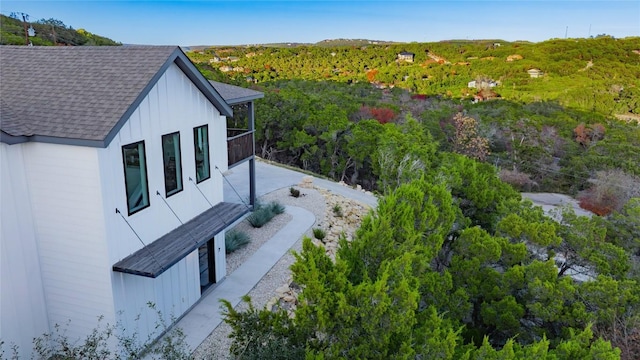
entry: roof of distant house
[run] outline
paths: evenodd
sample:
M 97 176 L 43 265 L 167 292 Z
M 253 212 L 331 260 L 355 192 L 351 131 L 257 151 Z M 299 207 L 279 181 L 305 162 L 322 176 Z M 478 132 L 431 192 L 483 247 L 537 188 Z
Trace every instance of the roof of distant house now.
M 53 47 L 1 46 L 0 51 L 0 117 L 0 141 L 8 143 L 35 141 L 102 147 L 106 147 L 111 140 L 171 64 L 176 64 L 193 82 L 223 115 L 232 116 L 231 108 L 177 46 L 155 46 Z

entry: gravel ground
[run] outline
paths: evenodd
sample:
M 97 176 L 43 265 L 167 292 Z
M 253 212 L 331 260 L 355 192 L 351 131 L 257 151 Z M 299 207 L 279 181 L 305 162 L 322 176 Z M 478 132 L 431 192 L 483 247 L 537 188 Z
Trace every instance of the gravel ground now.
M 286 213 L 277 216 L 270 222 L 259 229 L 252 228 L 245 219 L 234 228 L 247 232 L 252 240 L 246 247 L 227 256 L 227 273 L 230 274 L 277 232 L 282 227 L 292 220 L 292 216 Z M 288 252 L 273 267 L 256 285 L 249 293 L 255 307 L 262 308 L 275 296 L 275 289 L 291 282 L 289 267 L 294 263 L 294 257 Z M 303 208 L 313 213 L 316 218 L 316 224 L 322 224 L 325 218 L 326 204 L 325 197 L 315 189 L 300 188 L 302 196 L 295 198 L 290 196 L 289 188 L 284 188 L 265 195 L 259 199 L 264 205 L 272 201 L 277 201 L 283 205 L 289 205 Z M 193 353 L 194 359 L 230 359 L 229 351 L 232 340 L 227 337 L 231 331 L 230 326 L 222 322 Z M 293 245 L 292 250 L 301 251 L 301 238 Z M 245 309 L 245 304 L 241 303 L 235 309 Z M 306 235 L 311 236 L 310 231 Z

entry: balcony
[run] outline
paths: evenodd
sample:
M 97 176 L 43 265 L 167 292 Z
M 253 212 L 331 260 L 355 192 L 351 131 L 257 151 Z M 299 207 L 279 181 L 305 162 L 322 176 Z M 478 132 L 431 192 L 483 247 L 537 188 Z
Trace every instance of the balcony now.
M 227 130 L 227 139 L 228 161 L 228 167 L 230 168 L 239 163 L 250 158 L 254 155 L 254 131 L 245 129 L 235 129 L 231 128 Z

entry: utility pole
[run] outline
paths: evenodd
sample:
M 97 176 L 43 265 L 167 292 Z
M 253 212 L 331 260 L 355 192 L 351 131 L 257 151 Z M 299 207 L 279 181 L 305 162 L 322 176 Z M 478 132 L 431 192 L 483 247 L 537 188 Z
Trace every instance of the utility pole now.
M 27 23 L 29 16 L 29 15 L 24 13 L 20 13 L 21 17 L 22 16 L 25 34 L 25 45 L 29 45 L 29 35 L 28 30 Z
M 57 35 L 55 31 L 55 28 L 53 24 L 51 24 L 52 35 L 53 39 L 54 45 L 57 45 Z
M 29 16 L 28 14 L 20 12 L 12 12 L 10 15 L 11 18 L 18 19 L 18 15 L 22 17 L 25 35 L 25 45 L 29 46 L 30 45 L 29 36 L 33 36 L 36 34 L 35 33 L 32 27 L 28 24 Z

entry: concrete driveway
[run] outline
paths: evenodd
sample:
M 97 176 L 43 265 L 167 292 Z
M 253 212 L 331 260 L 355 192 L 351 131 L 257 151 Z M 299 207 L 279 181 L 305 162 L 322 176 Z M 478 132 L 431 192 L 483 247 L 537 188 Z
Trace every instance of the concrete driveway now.
M 261 160 L 256 160 L 256 195 L 258 197 L 279 189 L 298 185 L 306 174 L 279 166 L 273 165 Z M 224 196 L 224 201 L 238 203 L 244 202 L 248 203 L 249 193 L 249 168 L 248 161 L 231 169 L 225 173 Z M 373 194 L 358 190 L 352 188 L 333 181 L 322 179 L 314 176 L 313 183 L 317 186 L 326 189 L 343 196 L 363 203 L 375 208 L 377 205 L 377 199 Z
M 279 189 L 298 185 L 306 174 L 279 166 L 273 165 L 261 160 L 256 160 L 256 192 L 258 197 Z M 249 194 L 249 170 L 248 161 L 231 169 L 225 173 L 224 196 L 224 201 L 237 203 L 248 202 Z M 592 216 L 592 213 L 581 208 L 576 200 L 567 195 L 552 193 L 522 193 L 523 198 L 528 198 L 536 205 L 541 206 L 546 213 L 550 215 L 550 211 L 562 206 L 571 206 L 577 215 L 584 216 Z M 375 208 L 377 204 L 377 198 L 370 193 L 354 189 L 336 182 L 313 176 L 315 185 L 345 197 L 356 200 Z
M 555 193 L 521 193 L 522 197 L 530 199 L 535 205 L 542 207 L 545 213 L 549 215 L 554 215 L 550 212 L 560 207 L 568 206 L 572 207 L 576 215 L 590 217 L 594 214 L 589 211 L 580 208 L 578 201 L 567 195 Z

